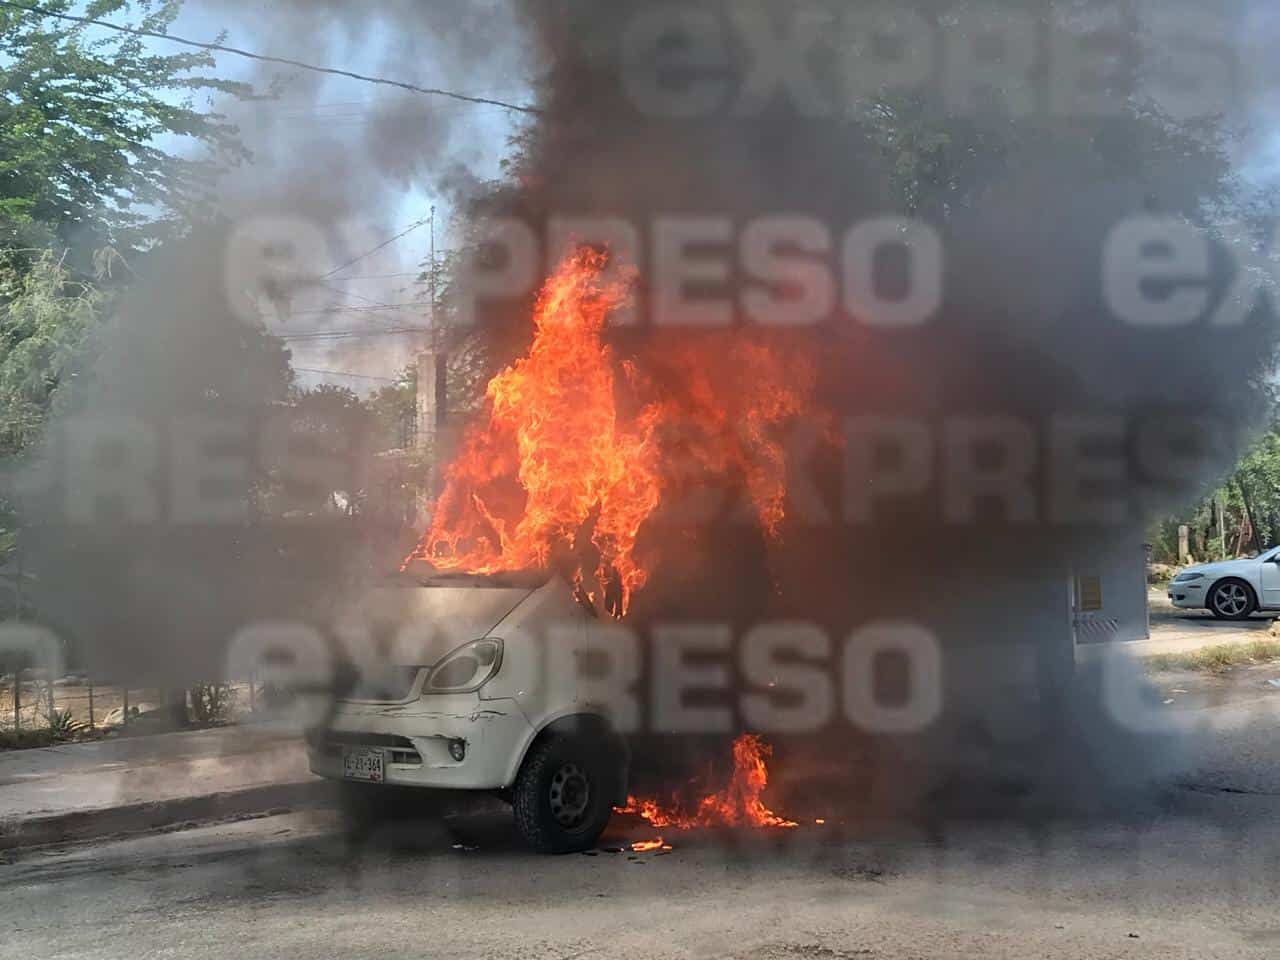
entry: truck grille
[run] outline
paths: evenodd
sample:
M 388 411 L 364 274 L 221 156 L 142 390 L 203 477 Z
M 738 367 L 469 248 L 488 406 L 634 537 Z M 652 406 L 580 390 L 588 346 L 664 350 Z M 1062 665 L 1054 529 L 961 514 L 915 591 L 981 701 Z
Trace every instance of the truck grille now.
M 355 701 L 382 702 L 396 702 L 405 700 L 410 696 L 419 673 L 422 668 L 418 666 L 393 666 L 370 672 L 351 692 L 344 695 L 343 699 Z

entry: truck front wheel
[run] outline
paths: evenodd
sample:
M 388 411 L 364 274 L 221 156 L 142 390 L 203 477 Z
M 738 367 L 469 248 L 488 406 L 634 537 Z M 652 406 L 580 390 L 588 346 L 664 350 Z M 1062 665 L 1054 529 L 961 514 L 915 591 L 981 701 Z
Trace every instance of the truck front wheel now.
M 583 851 L 593 847 L 610 819 L 616 787 L 607 751 L 602 744 L 578 737 L 560 736 L 535 744 L 525 759 L 512 790 L 512 803 L 517 829 L 524 839 L 538 852 L 559 854 Z

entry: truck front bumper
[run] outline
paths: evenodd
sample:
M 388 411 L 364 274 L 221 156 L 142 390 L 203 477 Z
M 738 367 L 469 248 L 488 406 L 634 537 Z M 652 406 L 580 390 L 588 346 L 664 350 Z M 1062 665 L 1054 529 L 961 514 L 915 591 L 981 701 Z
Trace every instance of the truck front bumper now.
M 425 697 L 411 702 L 391 704 L 340 702 L 326 727 L 311 730 L 307 735 L 309 763 L 313 774 L 338 780 L 344 777 L 343 753 L 351 748 L 381 750 L 386 784 L 451 789 L 494 789 L 506 787 L 523 749 L 532 735 L 532 728 L 513 700 L 482 700 L 475 693 Z

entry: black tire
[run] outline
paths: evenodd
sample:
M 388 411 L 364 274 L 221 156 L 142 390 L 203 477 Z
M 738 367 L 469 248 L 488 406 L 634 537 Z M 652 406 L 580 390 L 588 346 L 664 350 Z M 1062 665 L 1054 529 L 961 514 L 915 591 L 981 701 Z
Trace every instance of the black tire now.
M 616 790 L 616 780 L 605 744 L 583 738 L 562 736 L 545 740 L 531 748 L 523 763 L 512 791 L 512 805 L 517 830 L 528 844 L 538 852 L 556 854 L 578 852 L 592 848 L 609 821 Z
M 1216 583 L 1211 590 L 1207 598 L 1207 606 L 1216 618 L 1227 620 L 1245 620 L 1257 609 L 1257 598 L 1251 586 L 1245 581 L 1234 578 L 1229 578 Z

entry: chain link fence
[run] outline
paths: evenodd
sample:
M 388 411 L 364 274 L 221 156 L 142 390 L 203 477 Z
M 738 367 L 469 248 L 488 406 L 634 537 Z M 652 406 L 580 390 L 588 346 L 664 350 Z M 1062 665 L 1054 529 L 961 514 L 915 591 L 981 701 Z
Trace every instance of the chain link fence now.
M 16 734 L 44 732 L 52 736 L 71 738 L 80 735 L 126 729 L 131 725 L 159 727 L 172 718 L 171 691 L 161 688 L 98 684 L 84 675 L 71 675 L 51 680 L 36 671 L 25 670 L 16 675 L 12 673 L 0 677 L 0 733 Z M 200 684 L 186 690 L 186 721 L 198 726 L 237 721 L 257 709 L 262 690 L 251 677 L 236 683 Z

